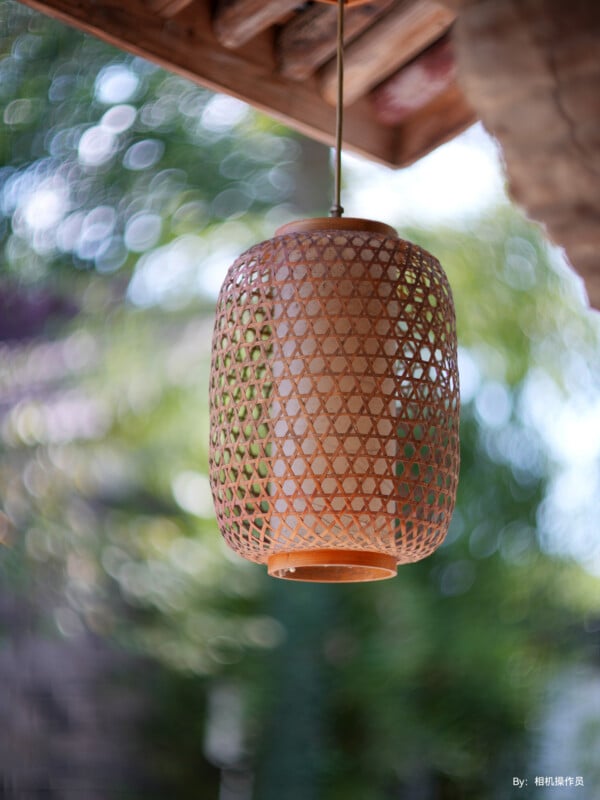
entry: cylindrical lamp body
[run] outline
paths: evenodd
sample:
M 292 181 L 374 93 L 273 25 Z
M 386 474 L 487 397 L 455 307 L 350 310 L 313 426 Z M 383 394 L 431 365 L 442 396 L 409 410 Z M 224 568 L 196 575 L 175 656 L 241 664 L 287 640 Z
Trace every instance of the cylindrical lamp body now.
M 269 565 L 270 574 L 299 580 L 346 581 L 378 579 L 396 574 L 396 564 L 415 561 L 431 553 L 445 537 L 454 505 L 459 465 L 458 435 L 459 403 L 455 317 L 449 284 L 439 262 L 426 251 L 399 238 L 392 227 L 364 220 L 341 218 L 300 221 L 280 228 L 274 238 L 250 248 L 231 266 L 218 299 L 211 378 L 210 477 L 219 526 L 228 544 L 245 558 Z

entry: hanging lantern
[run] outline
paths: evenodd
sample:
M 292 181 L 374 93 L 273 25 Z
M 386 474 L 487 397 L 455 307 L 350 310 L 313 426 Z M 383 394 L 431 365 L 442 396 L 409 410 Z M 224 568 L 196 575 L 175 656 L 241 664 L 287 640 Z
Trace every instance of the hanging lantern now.
M 393 229 L 381 223 L 346 218 L 294 222 L 279 229 L 274 238 L 251 248 L 234 263 L 225 280 L 217 306 L 210 392 L 211 416 L 211 480 L 219 526 L 228 544 L 247 559 L 268 564 L 269 574 L 296 579 L 335 581 L 371 580 L 395 575 L 397 563 L 413 562 L 431 553 L 444 539 L 452 513 L 458 474 L 458 426 L 459 406 L 454 309 L 449 286 L 438 261 L 424 250 L 399 238 Z
M 330 218 L 304 220 L 284 225 L 272 238 L 249 249 L 229 269 L 217 303 L 210 385 L 210 478 L 219 527 L 227 543 L 244 558 L 267 565 L 270 576 L 299 580 L 335 582 L 375 580 L 395 576 L 398 564 L 416 561 L 430 554 L 444 540 L 454 506 L 459 466 L 458 428 L 459 404 L 455 318 L 451 291 L 439 262 L 425 250 L 399 238 L 394 229 L 382 223 L 342 217 L 339 202 L 339 158 L 341 139 L 341 106 L 338 102 L 336 201 Z M 339 0 L 338 65 L 343 37 L 343 0 Z

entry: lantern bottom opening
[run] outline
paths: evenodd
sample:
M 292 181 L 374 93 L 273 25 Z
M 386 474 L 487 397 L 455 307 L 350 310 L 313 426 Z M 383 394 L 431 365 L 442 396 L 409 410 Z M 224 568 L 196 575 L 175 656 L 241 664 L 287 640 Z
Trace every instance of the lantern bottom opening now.
M 338 549 L 318 549 L 274 554 L 267 559 L 268 572 L 270 576 L 290 580 L 328 583 L 374 581 L 394 577 L 397 573 L 397 563 L 396 558 L 388 554 L 369 551 L 361 551 Z

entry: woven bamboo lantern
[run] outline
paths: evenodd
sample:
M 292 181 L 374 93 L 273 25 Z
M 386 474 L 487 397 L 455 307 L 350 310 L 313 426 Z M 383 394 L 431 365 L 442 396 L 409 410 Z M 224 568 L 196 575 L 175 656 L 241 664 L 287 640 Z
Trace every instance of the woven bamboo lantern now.
M 396 564 L 415 561 L 430 554 L 444 539 L 453 509 L 459 467 L 458 438 L 459 402 L 454 308 L 448 282 L 437 260 L 424 250 L 399 238 L 393 229 L 381 223 L 349 218 L 324 218 L 291 223 L 278 230 L 274 238 L 250 248 L 230 268 L 218 301 L 212 359 L 210 471 L 218 522 L 227 543 L 242 556 L 267 565 L 270 575 L 299 580 L 338 582 L 382 579 L 396 574 Z
M 399 238 L 393 228 L 379 222 L 341 217 L 340 188 L 343 103 L 343 38 L 344 0 L 338 0 L 337 62 L 338 66 L 335 195 L 330 218 L 299 221 L 280 228 L 274 237 L 249 249 L 230 267 L 218 300 L 214 335 L 210 389 L 210 478 L 219 527 L 228 544 L 244 558 L 268 565 L 269 575 L 297 580 L 335 582 L 376 580 L 395 576 L 397 565 L 425 558 L 441 543 L 447 531 L 454 504 L 459 468 L 458 431 L 459 403 L 455 319 L 451 291 L 439 262 L 424 250 Z

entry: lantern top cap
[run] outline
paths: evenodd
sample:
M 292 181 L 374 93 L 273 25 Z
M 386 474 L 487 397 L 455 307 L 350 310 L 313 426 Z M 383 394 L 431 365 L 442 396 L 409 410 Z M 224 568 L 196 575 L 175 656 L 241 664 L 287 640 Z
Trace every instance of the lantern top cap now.
M 303 233 L 312 233 L 324 231 L 362 231 L 381 234 L 395 239 L 399 238 L 395 228 L 381 222 L 359 218 L 343 217 L 324 217 L 322 218 L 303 219 L 290 222 L 278 228 L 275 233 L 276 236 Z
M 344 5 L 350 7 L 348 6 L 353 6 L 366 4 L 370 0 L 344 0 Z M 336 5 L 338 0 L 319 0 L 319 2 Z

